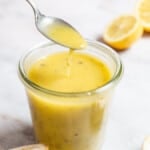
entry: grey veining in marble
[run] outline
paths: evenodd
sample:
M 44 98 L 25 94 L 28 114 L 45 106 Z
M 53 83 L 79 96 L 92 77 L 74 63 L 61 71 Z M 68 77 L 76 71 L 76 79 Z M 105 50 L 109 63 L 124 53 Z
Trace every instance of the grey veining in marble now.
M 32 126 L 26 122 L 16 118 L 11 117 L 11 115 L 2 115 L 1 113 L 0 120 L 1 124 L 0 125 L 1 132 L 0 133 L 0 150 L 5 150 L 11 147 L 16 147 L 32 143 L 35 143 L 35 139 L 34 139 Z
M 17 63 L 22 54 L 28 49 L 34 45 L 46 39 L 39 34 L 35 27 L 33 17 L 33 13 L 30 7 L 26 4 L 25 0 L 0 0 L 0 150 L 5 150 L 8 148 L 15 147 L 29 143 L 34 143 L 33 133 L 29 111 L 27 102 L 23 87 L 17 76 Z M 150 58 L 150 34 L 145 34 L 142 38 L 135 43 L 130 49 L 120 54 L 125 67 L 124 77 L 116 90 L 111 111 L 110 113 L 105 142 L 103 150 L 140 150 L 141 145 L 145 136 L 150 134 Z M 65 19 L 75 26 L 84 36 L 90 39 L 97 39 L 102 33 L 107 23 L 120 13 L 126 13 L 131 12 L 134 8 L 136 0 L 77 0 L 73 1 L 69 0 L 36 0 L 41 10 L 46 14 L 59 17 Z

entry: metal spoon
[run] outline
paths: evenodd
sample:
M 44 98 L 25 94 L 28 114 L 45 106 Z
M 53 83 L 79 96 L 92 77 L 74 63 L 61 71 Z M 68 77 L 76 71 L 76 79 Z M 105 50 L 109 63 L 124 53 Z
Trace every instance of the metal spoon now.
M 86 44 L 85 40 L 84 39 L 77 30 L 68 23 L 61 19 L 54 17 L 46 16 L 41 13 L 34 2 L 32 1 L 34 0 L 26 0 L 30 5 L 33 9 L 35 17 L 35 23 L 38 30 L 41 33 L 47 38 L 57 43 L 66 47 L 68 47 L 72 49 L 81 49 L 85 48 Z

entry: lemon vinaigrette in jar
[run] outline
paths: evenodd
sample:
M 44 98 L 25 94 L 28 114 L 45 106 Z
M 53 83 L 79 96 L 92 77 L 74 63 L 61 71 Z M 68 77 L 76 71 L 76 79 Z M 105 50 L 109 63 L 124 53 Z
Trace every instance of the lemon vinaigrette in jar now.
M 87 40 L 87 48 L 80 50 L 76 50 L 70 53 L 65 47 L 52 43 L 43 44 L 33 49 L 20 60 L 19 65 L 19 71 L 20 77 L 25 86 L 29 101 L 32 117 L 36 138 L 39 142 L 48 146 L 50 150 L 100 150 L 102 145 L 105 125 L 107 118 L 109 104 L 113 90 L 120 78 L 122 73 L 122 64 L 117 54 L 110 48 L 100 43 Z

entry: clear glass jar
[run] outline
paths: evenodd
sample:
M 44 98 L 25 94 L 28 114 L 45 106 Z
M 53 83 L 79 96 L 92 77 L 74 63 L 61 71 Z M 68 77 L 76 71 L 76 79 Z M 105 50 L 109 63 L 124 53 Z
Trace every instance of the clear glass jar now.
M 106 63 L 112 71 L 113 75 L 111 80 L 101 87 L 95 89 L 90 91 L 74 93 L 67 93 L 52 91 L 41 87 L 36 84 L 29 79 L 27 74 L 31 64 L 42 57 L 58 52 L 65 51 L 66 48 L 63 47 L 54 43 L 48 43 L 42 44 L 32 49 L 25 55 L 20 59 L 19 66 L 19 74 L 20 78 L 24 84 L 28 96 L 29 102 L 32 118 L 34 128 L 37 141 L 44 144 L 49 146 L 50 150 L 100 150 L 103 142 L 105 124 L 107 119 L 108 109 L 109 103 L 111 99 L 114 87 L 116 86 L 122 74 L 123 70 L 122 64 L 118 55 L 109 47 L 101 43 L 88 40 L 88 47 L 84 50 L 78 52 L 84 53 L 95 56 Z

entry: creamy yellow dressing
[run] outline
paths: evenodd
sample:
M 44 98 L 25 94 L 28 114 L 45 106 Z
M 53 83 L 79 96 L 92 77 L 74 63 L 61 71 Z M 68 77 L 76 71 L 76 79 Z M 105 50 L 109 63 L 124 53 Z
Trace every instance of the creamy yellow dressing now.
M 37 91 L 27 90 L 32 116 L 32 118 L 37 139 L 39 142 L 49 146 L 49 150 L 100 150 L 100 147 L 104 128 L 105 118 L 109 96 L 106 92 L 103 94 L 96 94 L 89 96 L 77 97 L 70 94 L 67 97 L 58 95 L 48 94 Z M 55 53 L 40 59 L 34 62 L 29 69 L 28 74 L 29 79 L 41 87 L 53 91 L 69 93 L 84 92 L 98 88 L 104 85 L 111 79 L 112 75 L 110 70 L 105 63 L 94 56 L 86 54 L 76 51 L 70 49 L 70 51 L 64 52 Z M 46 33 L 55 41 L 70 48 L 79 49 L 83 49 L 86 47 L 86 43 L 84 39 L 76 32 L 70 28 L 62 26 L 54 26 L 53 28 L 46 30 Z
M 68 52 L 64 52 L 60 53 L 57 53 L 46 57 L 39 60 L 32 65 L 29 71 L 29 76 L 30 80 L 31 80 L 42 87 L 43 87 L 50 90 L 62 92 L 81 92 L 95 89 L 101 86 L 111 79 L 111 75 L 110 71 L 108 68 L 106 64 L 94 57 L 90 56 L 90 55 L 77 52 L 72 52 L 71 54 Z
M 38 142 L 48 145 L 50 150 L 100 150 L 101 143 L 105 124 L 105 118 L 107 110 L 107 105 L 109 98 L 109 92 L 104 94 L 97 94 L 92 96 L 80 97 L 75 97 L 70 95 L 70 97 L 66 97 L 54 95 L 49 95 L 34 91 L 28 90 L 28 94 L 34 128 Z M 38 60 L 34 63 L 31 66 L 28 73 L 29 79 L 33 82 L 44 88 L 55 91 L 62 92 L 80 92 L 87 91 L 98 88 L 103 85 L 111 79 L 111 73 L 107 65 L 102 61 L 93 56 L 75 51 L 71 53 L 67 52 L 62 52 L 53 54 L 46 57 Z M 67 73 L 69 68 L 69 74 Z
M 51 24 L 50 29 L 48 26 L 45 30 L 45 34 L 53 40 L 56 41 L 56 42 L 61 44 L 70 48 L 77 49 L 84 49 L 87 45 L 87 44 L 83 37 L 74 29 L 69 26 L 63 25 L 61 24 L 60 24 L 53 26 Z

